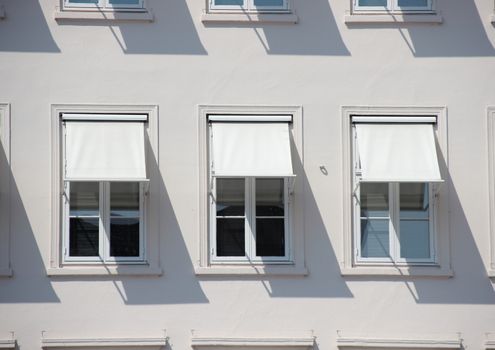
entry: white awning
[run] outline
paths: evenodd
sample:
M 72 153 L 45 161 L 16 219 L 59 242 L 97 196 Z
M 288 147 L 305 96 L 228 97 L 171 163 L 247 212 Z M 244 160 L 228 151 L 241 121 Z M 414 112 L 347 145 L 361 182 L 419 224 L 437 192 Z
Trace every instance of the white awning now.
M 66 121 L 65 148 L 65 180 L 92 181 L 146 181 L 145 138 L 144 123 L 140 122 L 72 122 Z
M 362 182 L 444 182 L 441 178 L 436 150 L 433 124 L 361 124 L 356 124 L 358 150 L 361 164 Z
M 289 177 L 294 176 L 293 172 L 290 147 L 290 135 L 288 123 L 229 123 L 213 122 L 211 126 L 212 136 L 212 153 L 213 168 L 212 175 L 217 176 L 233 176 L 278 177 Z

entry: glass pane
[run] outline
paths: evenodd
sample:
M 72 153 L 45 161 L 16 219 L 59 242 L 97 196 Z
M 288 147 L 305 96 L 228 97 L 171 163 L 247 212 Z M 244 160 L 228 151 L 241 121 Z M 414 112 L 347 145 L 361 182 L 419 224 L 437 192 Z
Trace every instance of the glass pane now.
M 69 255 L 73 257 L 99 256 L 99 218 L 70 218 L 70 232 L 69 241 L 70 239 Z
M 227 219 L 219 218 L 217 221 L 217 230 L 216 235 L 217 243 L 217 256 L 245 256 L 245 242 L 244 219 Z
M 284 179 L 256 179 L 256 216 L 284 216 Z
M 242 6 L 244 3 L 244 1 L 242 0 L 214 0 L 214 4 L 217 6 Z
M 377 6 L 386 7 L 387 5 L 387 0 L 359 0 L 358 2 L 359 6 Z
M 245 180 L 241 178 L 241 179 L 216 179 L 217 193 L 216 204 L 217 216 L 245 216 L 244 202 Z
M 269 219 L 264 218 L 256 220 L 256 256 L 285 256 L 285 230 L 284 219 Z
M 401 256 L 402 258 L 421 259 L 430 259 L 430 240 L 429 223 L 428 221 L 408 220 L 400 220 L 400 236 Z
M 381 258 L 389 257 L 389 220 L 377 219 L 379 220 L 361 220 L 361 256 L 368 258 L 378 257 Z
M 284 5 L 284 0 L 254 0 L 254 6 L 259 7 L 264 7 L 262 6 L 269 7 L 283 7 Z
M 130 217 L 139 217 L 139 183 L 135 182 L 114 182 L 110 184 L 110 204 L 111 216 Z
M 400 219 L 429 219 L 429 185 L 426 183 L 400 183 Z
M 428 0 L 398 0 L 398 6 L 401 7 L 421 7 L 423 8 L 428 6 Z
M 70 182 L 70 216 L 99 216 L 99 182 Z
M 360 183 L 360 193 L 361 217 L 389 217 L 389 187 L 388 183 Z
M 110 255 L 114 257 L 135 257 L 139 256 L 139 219 L 135 218 L 112 218 L 110 225 Z
M 79 4 L 98 4 L 98 0 L 69 0 L 68 3 L 70 4 L 74 3 Z
M 109 0 L 109 4 L 112 5 L 139 5 L 140 1 L 141 0 Z

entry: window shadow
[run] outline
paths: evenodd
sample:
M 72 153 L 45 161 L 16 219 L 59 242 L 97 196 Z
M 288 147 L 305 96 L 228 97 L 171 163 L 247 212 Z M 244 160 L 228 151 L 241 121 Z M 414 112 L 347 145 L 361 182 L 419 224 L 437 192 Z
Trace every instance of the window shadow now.
M 3 147 L 0 152 L 0 168 L 2 192 L 1 196 L 8 196 L 4 186 L 10 186 L 9 212 L 10 218 L 10 260 L 14 275 L 10 278 L 0 278 L 0 304 L 21 303 L 61 303 L 50 281 L 46 274 L 45 266 L 39 246 L 47 246 L 49 234 L 48 230 L 44 230 L 35 234 L 32 227 L 31 222 L 39 209 L 43 205 L 32 205 L 28 216 L 28 209 L 24 206 L 24 202 L 34 203 L 39 202 L 40 198 L 26 192 L 20 193 L 16 180 Z M 31 178 L 32 182 L 36 178 Z
M 55 42 L 51 33 L 44 14 L 38 1 L 10 1 L 5 4 L 6 18 L 0 21 L 0 52 L 38 52 L 57 53 L 61 51 Z
M 438 8 L 443 18 L 443 24 L 394 23 L 384 24 L 379 23 L 369 24 L 348 24 L 349 30 L 363 30 L 363 33 L 371 29 L 394 29 L 399 31 L 405 44 L 409 49 L 414 57 L 491 57 L 495 56 L 495 49 L 487 34 L 483 24 L 484 20 L 480 15 L 476 6 L 473 0 L 438 0 Z
M 328 0 L 313 0 L 311 1 L 295 1 L 295 10 L 300 22 L 296 24 L 274 24 L 258 22 L 251 22 L 234 24 L 230 23 L 220 24 L 207 23 L 204 27 L 211 28 L 206 30 L 222 36 L 222 32 L 213 31 L 214 28 L 243 28 L 254 31 L 257 37 L 267 54 L 274 55 L 292 55 L 335 56 L 349 56 L 350 54 L 343 41 L 335 21 L 335 17 L 329 5 Z

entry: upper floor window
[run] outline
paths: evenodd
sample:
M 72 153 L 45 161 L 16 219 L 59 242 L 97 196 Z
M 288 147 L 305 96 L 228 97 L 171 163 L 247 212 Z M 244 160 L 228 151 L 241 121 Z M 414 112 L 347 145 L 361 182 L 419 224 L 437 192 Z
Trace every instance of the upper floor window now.
M 144 4 L 144 0 L 64 0 L 64 8 L 90 8 L 108 10 L 112 10 L 141 9 L 145 8 Z
M 287 12 L 290 10 L 289 1 L 291 0 L 209 0 L 209 8 L 211 11 L 230 12 Z
M 430 12 L 434 10 L 433 5 L 433 0 L 353 0 L 354 8 L 355 11 L 367 11 L 384 12 L 391 13 L 412 12 L 410 13 L 419 12 Z
M 354 180 L 353 189 L 354 207 L 354 251 L 356 264 L 401 264 L 436 263 L 435 235 L 436 195 L 437 184 L 443 182 L 440 174 L 434 132 L 435 117 L 412 117 L 408 118 L 392 117 L 367 117 L 357 116 L 352 118 L 353 128 L 353 158 Z

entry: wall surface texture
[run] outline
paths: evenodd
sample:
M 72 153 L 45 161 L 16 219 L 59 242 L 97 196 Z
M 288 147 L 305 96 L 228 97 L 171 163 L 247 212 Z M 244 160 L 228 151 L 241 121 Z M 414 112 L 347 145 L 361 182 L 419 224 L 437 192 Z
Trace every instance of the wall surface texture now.
M 10 239 L 2 241 L 4 254 L 9 251 L 12 276 L 0 278 L 0 341 L 15 338 L 19 349 L 41 349 L 42 337 L 81 339 L 114 338 L 168 338 L 167 349 L 190 349 L 195 338 L 199 348 L 219 349 L 199 340 L 217 338 L 284 339 L 276 349 L 300 349 L 296 341 L 314 336 L 316 350 L 336 350 L 339 337 L 398 340 L 385 348 L 402 349 L 400 339 L 438 341 L 447 349 L 450 340 L 461 338 L 465 349 L 489 349 L 490 332 L 495 332 L 495 294 L 491 279 L 488 115 L 490 106 L 495 106 L 495 28 L 491 21 L 495 5 L 493 0 L 437 0 L 443 23 L 346 23 L 344 18 L 350 6 L 346 0 L 294 0 L 298 23 L 203 23 L 201 17 L 206 5 L 200 0 L 150 0 L 154 21 L 54 20 L 58 0 L 1 0 L 6 15 L 0 22 L 0 102 L 10 106 L 10 154 L 2 154 L 0 178 L 10 177 L 10 193 L 4 189 L 0 195 L 8 198 L 9 218 Z M 47 276 L 53 254 L 53 196 L 58 193 L 53 181 L 52 108 L 63 105 L 157 106 L 158 164 L 152 186 L 156 212 L 161 276 Z M 345 106 L 435 107 L 445 112 L 444 184 L 441 190 L 446 228 L 439 235 L 448 236 L 449 266 L 453 276 L 343 276 L 346 229 L 344 187 L 343 112 Z M 200 106 L 226 106 L 230 105 L 295 107 L 302 110 L 300 163 L 295 195 L 300 210 L 297 219 L 308 275 L 215 276 L 197 275 L 194 270 L 200 265 L 201 197 Z M 366 344 L 355 349 L 369 349 Z

